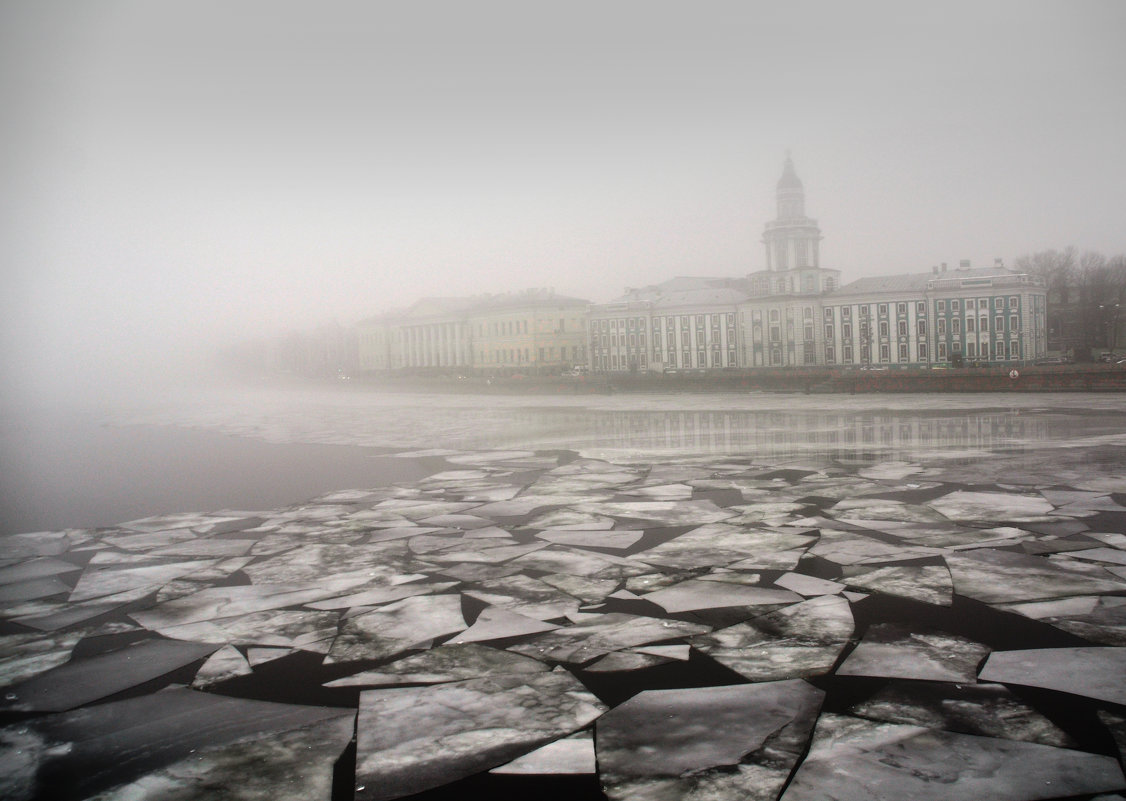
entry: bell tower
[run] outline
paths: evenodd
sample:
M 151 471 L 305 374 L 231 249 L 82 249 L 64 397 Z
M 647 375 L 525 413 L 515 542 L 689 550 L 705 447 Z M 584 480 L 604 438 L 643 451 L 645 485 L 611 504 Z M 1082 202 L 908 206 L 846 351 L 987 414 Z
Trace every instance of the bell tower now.
M 822 237 L 816 220 L 805 216 L 804 200 L 804 188 L 795 171 L 792 159 L 788 152 L 782 175 L 776 187 L 777 219 L 767 223 L 762 240 L 766 248 L 766 263 L 768 271 L 784 271 L 795 269 L 820 267 L 819 244 Z

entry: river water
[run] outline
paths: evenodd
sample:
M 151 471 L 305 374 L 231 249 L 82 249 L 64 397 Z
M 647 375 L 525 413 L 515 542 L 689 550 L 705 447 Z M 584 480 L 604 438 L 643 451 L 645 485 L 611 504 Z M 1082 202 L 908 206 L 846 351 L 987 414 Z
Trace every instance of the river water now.
M 0 533 L 109 525 L 148 515 L 179 511 L 250 510 L 297 503 L 330 490 L 414 480 L 438 468 L 434 461 L 390 458 L 390 451 L 504 448 L 577 451 L 591 457 L 640 460 L 731 454 L 773 464 L 813 458 L 862 463 L 921 459 L 970 464 L 986 455 L 1007 454 L 1007 466 L 1042 470 L 1079 445 L 1105 444 L 1103 465 L 1090 465 L 1090 471 L 1116 469 L 1116 453 L 1126 455 L 1126 403 L 1120 395 L 1073 393 L 1026 395 L 1005 394 L 820 396 L 780 393 L 574 396 L 393 393 L 352 386 L 191 388 L 100 404 L 58 403 L 10 409 L 0 423 Z

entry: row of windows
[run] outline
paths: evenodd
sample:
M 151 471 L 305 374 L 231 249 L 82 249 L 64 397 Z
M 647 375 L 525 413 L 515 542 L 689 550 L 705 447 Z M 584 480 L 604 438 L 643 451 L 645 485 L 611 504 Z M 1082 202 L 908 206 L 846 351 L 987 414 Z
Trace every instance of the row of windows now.
M 841 319 L 850 319 L 852 315 L 852 306 L 843 306 L 841 307 L 827 307 L 824 311 L 826 321 L 832 321 L 835 313 L 835 308 L 839 308 Z M 900 302 L 896 305 L 896 316 L 905 317 L 908 312 L 909 302 Z M 876 304 L 878 317 L 888 317 L 890 304 L 886 303 Z M 926 301 L 916 301 L 915 306 L 916 315 L 922 316 L 926 314 Z M 870 317 L 870 304 L 861 304 L 858 308 L 859 317 Z
M 478 336 L 484 337 L 487 329 L 490 336 L 502 336 L 520 334 L 525 334 L 529 332 L 529 320 L 524 320 L 493 321 L 487 324 L 482 322 L 478 324 Z M 558 318 L 557 333 L 565 333 L 568 329 L 566 318 Z M 580 321 L 572 320 L 571 330 L 579 330 L 582 326 Z
M 945 318 L 938 318 L 936 325 L 936 331 L 939 336 L 947 335 L 948 326 L 951 334 L 962 334 L 963 320 L 959 317 L 949 319 L 949 327 Z M 964 325 L 966 333 L 985 332 L 989 331 L 989 317 L 978 318 L 972 317 L 966 317 Z M 1009 319 L 1009 333 L 1015 335 L 1019 328 L 1019 319 L 1017 315 L 1011 315 Z M 1004 332 L 1004 316 L 993 317 L 994 322 L 993 331 L 998 334 Z
M 687 329 L 694 323 L 697 328 L 711 327 L 716 329 L 724 324 L 731 327 L 734 323 L 734 313 L 716 313 L 712 314 L 679 315 L 681 329 Z M 644 318 L 633 318 L 605 319 L 594 321 L 593 327 L 602 331 L 639 330 L 644 329 Z M 838 313 L 842 319 L 851 319 L 853 306 L 825 307 L 824 316 L 826 321 L 833 321 Z M 668 331 L 674 328 L 676 316 L 652 317 L 652 330 L 659 330 L 663 325 Z M 990 298 L 967 298 L 964 307 L 968 310 L 989 308 Z M 907 317 L 909 302 L 899 302 L 895 304 L 895 312 L 898 317 Z M 892 303 L 875 304 L 877 316 L 888 317 Z M 872 304 L 860 304 L 857 311 L 861 317 L 870 317 Z M 780 322 L 781 314 L 779 308 L 768 309 L 768 317 L 771 322 Z M 926 301 L 916 301 L 915 306 L 916 315 L 926 315 Z M 991 304 L 994 309 L 1005 308 L 1005 297 L 994 297 Z M 962 299 L 950 299 L 949 311 L 961 311 Z M 1009 296 L 1007 306 L 1011 309 L 1019 309 L 1019 296 Z M 802 318 L 809 321 L 813 316 L 813 306 L 802 307 Z M 938 300 L 935 307 L 938 312 L 945 313 L 948 307 L 946 300 Z M 752 311 L 752 320 L 762 321 L 762 310 L 755 307 Z M 786 307 L 786 320 L 794 320 L 794 307 Z
M 970 311 L 975 309 L 982 310 L 988 310 L 990 303 L 990 298 L 966 298 L 965 303 L 965 310 Z M 992 307 L 997 310 L 1005 308 L 1005 297 L 993 297 L 992 302 Z M 1019 296 L 1008 296 L 1008 309 L 1019 309 Z M 950 299 L 949 304 L 950 311 L 956 312 L 961 310 L 961 299 Z M 941 313 L 946 311 L 948 303 L 944 300 L 937 300 L 936 305 L 936 310 Z
M 594 334 L 591 338 L 592 347 L 629 347 L 633 348 L 646 346 L 646 336 L 645 332 L 625 334 Z M 714 347 L 720 347 L 719 329 L 713 329 L 708 337 L 703 336 L 697 332 L 696 345 L 702 344 Z M 686 330 L 681 330 L 681 345 L 687 347 L 692 346 L 691 333 Z M 667 336 L 667 346 L 671 349 L 676 347 L 676 334 L 669 332 Z M 735 341 L 735 329 L 730 327 L 727 331 L 727 345 L 733 345 Z M 654 344 L 661 344 L 661 332 L 654 332 Z
M 627 334 L 594 334 L 591 339 L 592 347 L 597 348 L 601 345 L 602 348 L 625 346 L 636 348 L 646 346 L 646 337 L 645 333 L 636 334 L 629 334 L 627 339 Z
M 689 329 L 694 322 L 697 329 L 702 329 L 708 326 L 712 328 L 718 328 L 725 325 L 729 327 L 734 325 L 734 312 L 691 315 L 679 315 L 681 329 Z M 603 319 L 592 321 L 592 329 L 603 331 L 640 331 L 645 329 L 645 318 L 633 318 Z M 679 316 L 668 316 L 666 317 L 653 317 L 651 321 L 653 331 L 657 331 L 663 328 L 670 331 L 674 329 Z
M 491 351 L 478 351 L 478 360 L 482 363 L 507 364 L 522 364 L 531 362 L 531 348 L 515 349 L 509 348 L 507 349 L 495 349 Z M 538 349 L 539 362 L 567 360 L 568 347 L 563 346 L 559 347 L 542 347 Z M 582 348 L 572 345 L 570 360 L 575 363 L 583 360 Z

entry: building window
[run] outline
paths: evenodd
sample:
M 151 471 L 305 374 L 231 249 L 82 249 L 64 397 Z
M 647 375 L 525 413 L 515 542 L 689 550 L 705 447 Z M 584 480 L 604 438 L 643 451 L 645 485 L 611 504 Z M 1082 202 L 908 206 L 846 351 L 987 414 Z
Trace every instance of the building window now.
M 826 321 L 833 321 L 833 308 L 824 308 L 824 316 Z
M 938 300 L 936 303 L 936 309 L 938 313 L 944 313 L 946 309 L 946 300 Z
M 927 325 L 926 320 L 919 319 L 921 320 L 917 320 L 917 330 L 918 336 L 922 337 L 927 335 Z
M 835 351 L 833 345 L 828 345 L 825 349 L 825 359 L 827 364 L 831 364 L 835 362 Z
M 851 307 L 846 306 L 842 308 L 841 313 L 842 311 L 842 317 L 846 319 L 850 318 L 851 314 Z
M 951 329 L 953 334 L 958 335 L 961 333 L 961 318 L 954 317 L 951 321 Z
M 950 305 L 951 311 L 956 311 L 954 312 L 960 311 L 960 301 L 957 299 L 952 299 Z
M 807 342 L 813 340 L 814 336 L 814 329 L 812 324 L 804 326 L 804 338 Z
M 940 337 L 946 335 L 947 331 L 947 322 L 945 318 L 939 318 L 936 323 L 937 327 L 937 333 Z
M 976 343 L 972 342 L 968 342 L 966 347 L 967 349 L 966 354 L 968 358 L 976 358 Z
M 685 368 L 691 367 L 690 351 L 683 351 L 683 361 L 682 363 Z
M 970 311 L 974 310 L 975 306 L 975 301 L 972 297 L 966 300 L 966 311 Z
M 909 356 L 908 345 L 905 343 L 901 343 L 899 346 L 899 361 L 904 362 L 909 361 Z
M 1009 319 L 1009 323 L 1010 333 L 1015 334 L 1018 329 L 1018 316 L 1012 315 Z
M 975 317 L 971 316 L 966 318 L 966 332 L 971 333 L 975 331 Z
M 842 359 L 844 363 L 852 363 L 853 359 L 853 351 L 851 345 L 844 345 L 842 349 Z
M 879 336 L 885 338 L 889 336 L 889 328 L 887 320 L 881 320 L 879 323 Z
M 1014 360 L 1019 359 L 1020 349 L 1020 344 L 1017 340 L 1010 343 L 1010 354 L 1009 358 Z
M 920 361 L 927 361 L 927 343 L 918 343 L 917 347 L 918 359 Z
M 1004 317 L 1000 316 L 994 317 L 994 330 L 999 333 L 1004 330 Z
M 1008 303 L 1010 309 L 1014 309 L 1019 307 L 1019 297 L 1015 296 L 1010 296 L 1009 299 L 1009 305 Z
M 937 344 L 937 355 L 938 359 L 943 360 L 947 359 L 947 348 L 946 343 L 941 342 Z
M 878 304 L 878 314 L 881 316 L 887 316 L 888 312 L 888 304 Z
M 908 331 L 907 322 L 906 320 L 899 320 L 897 327 L 899 336 L 907 336 Z
M 852 328 L 851 323 L 847 322 L 842 324 L 842 335 L 843 339 L 847 340 L 851 340 L 852 336 Z
M 890 361 L 890 350 L 888 344 L 882 344 L 880 347 L 880 361 L 885 362 Z
M 736 364 L 736 356 L 734 350 L 730 350 L 727 352 L 728 366 L 733 368 Z
M 916 312 L 918 315 L 922 315 L 926 313 L 926 306 L 924 301 L 920 301 L 916 303 Z
M 824 325 L 825 337 L 828 340 L 832 340 L 834 336 L 834 326 L 830 323 Z
M 907 305 L 904 301 L 897 304 L 897 314 L 902 316 L 907 314 Z

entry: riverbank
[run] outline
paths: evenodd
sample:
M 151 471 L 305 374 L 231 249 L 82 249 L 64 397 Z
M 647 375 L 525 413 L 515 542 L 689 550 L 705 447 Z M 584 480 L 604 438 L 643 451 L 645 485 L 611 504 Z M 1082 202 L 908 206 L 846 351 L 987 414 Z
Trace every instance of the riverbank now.
M 706 372 L 588 374 L 579 376 L 540 376 L 520 374 L 490 376 L 461 376 L 442 374 L 369 374 L 348 380 L 390 391 L 461 392 L 488 394 L 583 394 L 689 392 L 701 393 L 767 391 L 830 394 L 882 393 L 957 393 L 1126 392 L 1126 365 L 1092 364 L 930 369 L 862 369 L 800 368 L 710 371 Z

